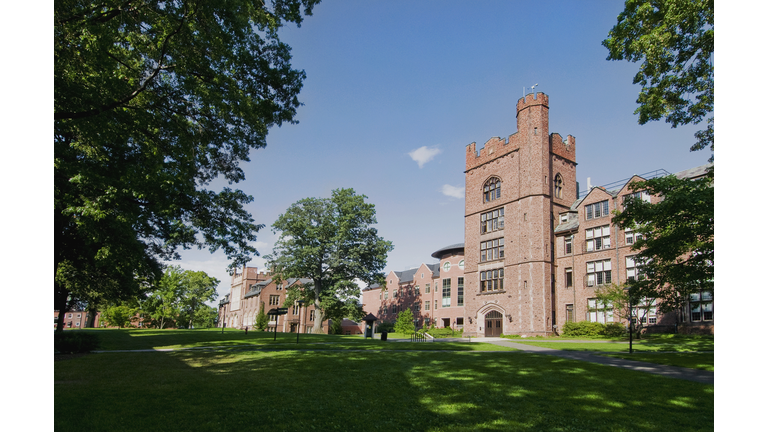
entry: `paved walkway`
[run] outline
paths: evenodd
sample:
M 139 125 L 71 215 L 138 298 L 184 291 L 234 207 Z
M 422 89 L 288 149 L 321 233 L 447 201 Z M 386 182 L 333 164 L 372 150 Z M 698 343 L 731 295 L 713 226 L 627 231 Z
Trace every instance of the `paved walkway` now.
M 558 357 L 595 363 L 649 373 L 707 384 L 714 384 L 714 372 L 666 365 L 660 365 L 644 362 L 607 357 L 588 352 L 578 351 L 566 351 L 540 347 L 519 343 L 513 342 L 508 339 L 500 338 L 473 338 L 472 342 L 483 342 L 490 343 L 501 346 L 511 347 L 526 352 L 558 356 Z

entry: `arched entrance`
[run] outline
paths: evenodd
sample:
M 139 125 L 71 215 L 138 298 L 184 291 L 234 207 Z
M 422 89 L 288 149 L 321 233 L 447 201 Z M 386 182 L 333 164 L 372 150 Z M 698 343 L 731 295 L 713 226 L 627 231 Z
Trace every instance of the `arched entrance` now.
M 485 337 L 497 337 L 501 335 L 502 331 L 502 315 L 499 311 L 491 311 L 485 315 Z

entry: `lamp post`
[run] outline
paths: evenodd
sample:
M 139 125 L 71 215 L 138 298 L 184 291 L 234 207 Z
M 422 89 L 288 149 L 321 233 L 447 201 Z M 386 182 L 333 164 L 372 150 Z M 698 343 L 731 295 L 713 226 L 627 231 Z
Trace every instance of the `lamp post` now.
M 632 288 L 630 284 L 625 290 L 627 291 L 628 306 L 629 312 L 629 353 L 632 354 L 633 352 L 632 344 L 633 336 L 633 320 L 632 305 L 633 301 L 632 292 Z
M 304 300 L 298 300 L 297 302 L 299 306 L 299 323 L 296 330 L 297 332 L 297 340 L 296 342 L 298 345 L 299 341 L 299 336 L 301 324 L 301 318 L 300 320 L 301 314 L 301 310 L 304 304 Z

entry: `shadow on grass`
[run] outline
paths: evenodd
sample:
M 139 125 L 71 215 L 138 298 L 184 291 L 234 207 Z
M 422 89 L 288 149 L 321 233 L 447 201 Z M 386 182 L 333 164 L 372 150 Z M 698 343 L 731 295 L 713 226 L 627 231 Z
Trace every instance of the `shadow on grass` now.
M 386 430 L 500 430 L 560 431 L 571 430 L 705 430 L 713 428 L 714 387 L 620 369 L 541 355 L 518 353 L 383 352 L 377 351 L 343 352 L 248 352 L 224 353 L 187 351 L 170 353 L 97 354 L 55 364 L 55 421 L 57 430 L 73 424 L 85 429 L 118 431 L 148 428 L 152 430 L 336 430 L 353 431 Z

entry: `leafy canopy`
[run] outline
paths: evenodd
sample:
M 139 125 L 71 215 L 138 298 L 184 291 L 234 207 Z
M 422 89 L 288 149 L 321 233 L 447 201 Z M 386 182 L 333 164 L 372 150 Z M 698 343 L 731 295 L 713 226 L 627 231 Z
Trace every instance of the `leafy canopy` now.
M 300 24 L 319 0 L 227 0 L 207 2 L 165 1 L 66 0 L 54 2 L 54 134 L 55 280 L 58 308 L 65 308 L 69 298 L 112 300 L 136 296 L 161 276 L 161 260 L 178 258 L 177 248 L 202 247 L 226 252 L 234 267 L 245 264 L 257 252 L 252 244 L 261 225 L 256 224 L 243 206 L 253 199 L 241 191 L 227 187 L 211 191 L 211 181 L 221 176 L 231 184 L 245 179 L 239 162 L 249 160 L 249 151 L 265 146 L 268 128 L 294 122 L 304 72 L 290 67 L 290 48 L 279 40 L 277 30 L 286 23 Z
M 709 147 L 714 151 L 714 116 L 710 115 L 714 108 L 714 0 L 626 0 L 624 11 L 619 14 L 618 21 L 602 44 L 609 50 L 608 60 L 627 60 L 631 62 L 641 62 L 640 69 L 632 82 L 642 86 L 637 102 L 639 106 L 635 112 L 639 117 L 640 124 L 664 118 L 674 127 L 687 124 L 698 124 L 706 119 L 707 128 L 696 133 L 697 142 L 691 147 L 692 151 Z
M 714 193 L 713 178 L 711 170 L 706 177 L 698 179 L 680 179 L 673 175 L 630 184 L 632 191 L 644 190 L 653 195 L 662 196 L 662 200 L 655 205 L 634 197 L 626 199 L 624 210 L 613 217 L 612 222 L 622 228 L 629 228 L 642 235 L 632 246 L 632 251 L 638 251 L 634 261 L 638 264 L 643 276 L 631 283 L 633 292 L 638 297 L 655 298 L 661 300 L 659 306 L 663 313 L 679 309 L 692 293 L 702 290 L 711 292 L 714 288 Z
M 372 227 L 376 222 L 374 205 L 365 202 L 366 196 L 356 194 L 353 189 L 338 189 L 333 191 L 331 198 L 307 198 L 294 203 L 272 226 L 275 233 L 281 233 L 272 254 L 266 257 L 275 278 L 284 280 L 288 278 L 307 278 L 312 280 L 312 284 L 305 284 L 306 292 L 302 294 L 304 299 L 313 301 L 316 309 L 320 315 L 315 321 L 314 333 L 320 332 L 322 321 L 334 309 L 348 310 L 352 304 L 356 304 L 360 291 L 355 279 L 370 284 L 384 281 L 383 270 L 388 252 L 393 248 L 391 243 L 378 236 L 376 228 Z

